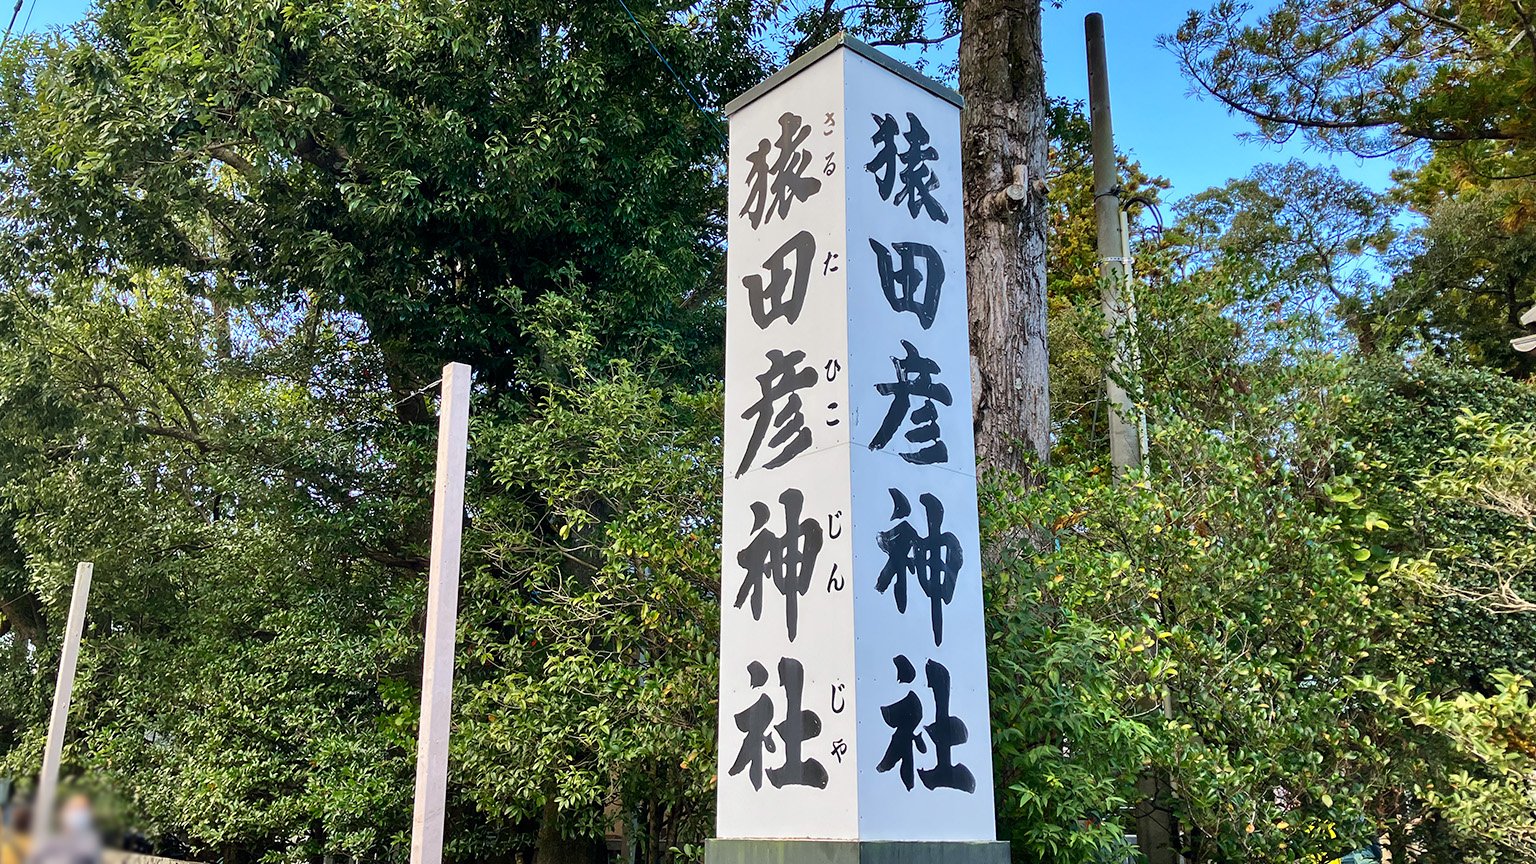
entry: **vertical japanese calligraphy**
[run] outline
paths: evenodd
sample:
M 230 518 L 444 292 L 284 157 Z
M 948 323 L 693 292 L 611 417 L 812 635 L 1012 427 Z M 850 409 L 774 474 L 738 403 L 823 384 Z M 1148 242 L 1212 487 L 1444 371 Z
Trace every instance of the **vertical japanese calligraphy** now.
M 816 251 L 815 237 L 808 231 L 800 231 L 778 248 L 762 265 L 768 274 L 767 280 L 760 274 L 751 274 L 743 279 L 743 285 L 747 289 L 753 320 L 760 329 L 765 329 L 776 320 L 781 318 L 791 325 L 797 322 L 803 307 Z
M 954 98 L 867 58 L 871 49 L 836 47 L 732 104 L 729 173 L 724 506 L 722 537 L 718 831 L 725 838 L 937 840 L 992 840 L 994 830 L 976 503 L 963 234 L 960 206 L 958 106 Z
M 948 818 L 956 835 L 989 836 L 991 773 L 977 517 L 963 230 L 961 213 L 957 106 L 892 85 L 879 69 L 859 63 L 850 67 L 847 112 L 851 138 L 849 194 L 850 387 L 857 452 L 853 455 L 854 541 L 862 571 L 853 574 L 859 645 L 859 757 L 872 798 L 861 812 L 862 831 L 902 837 L 911 831 L 902 821 Z
M 924 595 L 928 596 L 934 646 L 943 645 L 943 609 L 953 598 L 964 560 L 963 551 L 956 535 L 943 531 L 944 504 L 935 496 L 925 492 L 919 499 L 924 510 L 923 529 L 919 530 L 908 520 L 913 514 L 908 498 L 897 489 L 889 489 L 894 505 L 892 516 L 897 525 L 878 534 L 879 547 L 887 556 L 876 583 L 877 592 L 892 592 L 897 610 L 904 614 L 907 610 L 907 575 L 912 575 Z
M 880 282 L 883 292 L 893 311 L 913 313 L 926 331 L 933 326 L 942 294 L 945 270 L 941 256 L 934 247 L 916 242 L 896 242 L 889 248 L 871 237 L 868 242 L 877 256 Z
M 747 157 L 750 167 L 746 182 L 751 190 L 740 215 L 748 218 L 754 230 L 775 217 L 785 219 L 793 203 L 806 201 L 821 190 L 822 182 L 817 178 L 804 176 L 813 159 L 811 152 L 801 147 L 811 135 L 811 128 L 794 112 L 785 112 L 779 119 L 780 130 L 775 142 L 766 137 L 762 138 L 756 151 Z
M 769 581 L 783 598 L 785 623 L 788 641 L 795 641 L 798 629 L 799 598 L 808 592 L 823 539 L 820 521 L 813 519 L 799 520 L 804 504 L 804 493 L 798 489 L 787 489 L 779 497 L 784 514 L 785 530 L 781 536 L 769 530 L 770 509 L 762 502 L 752 503 L 754 539 L 736 557 L 746 575 L 734 601 L 737 608 L 750 601 L 753 620 L 761 620 L 764 583 Z
M 867 171 L 875 175 L 880 197 L 899 206 L 905 204 L 913 219 L 923 214 L 933 221 L 947 223 L 949 219 L 946 211 L 932 193 L 940 187 L 939 176 L 926 164 L 939 158 L 937 150 L 929 145 L 930 135 L 916 114 L 907 112 L 908 129 L 902 133 L 899 122 L 890 114 L 872 114 L 876 128 L 870 140 L 878 147 L 875 155 L 865 166 Z M 900 134 L 905 142 L 905 149 L 899 149 L 896 139 Z M 892 192 L 899 180 L 900 186 L 892 199 Z
M 973 794 L 976 787 L 975 777 L 966 765 L 954 762 L 953 748 L 968 741 L 968 731 L 964 722 L 950 713 L 950 674 L 948 669 L 937 661 L 929 660 L 925 663 L 926 684 L 934 706 L 931 713 L 926 712 L 924 700 L 913 688 L 894 703 L 880 707 L 884 721 L 892 730 L 890 740 L 876 769 L 879 773 L 897 769 L 900 781 L 909 791 L 915 789 L 914 776 L 929 790 L 947 788 Z M 911 685 L 916 679 L 915 667 L 905 655 L 893 658 L 898 683 Z M 920 754 L 926 757 L 931 753 L 933 767 L 914 770 Z M 924 717 L 931 717 L 931 723 L 923 724 Z
M 771 469 L 786 464 L 811 446 L 812 434 L 806 423 L 800 391 L 814 386 L 818 380 L 816 368 L 803 365 L 806 358 L 805 351 L 785 352 L 779 349 L 770 349 L 765 358 L 768 369 L 756 377 L 759 389 L 758 398 L 740 417 L 754 421 L 744 456 L 736 471 L 737 478 L 751 468 L 771 428 L 775 435 L 766 444 L 777 453 L 762 466 Z
M 721 619 L 720 828 L 723 836 L 855 836 L 856 720 L 851 709 L 856 672 L 847 634 L 852 615 L 852 547 L 849 480 L 834 468 L 839 447 L 849 442 L 846 330 L 845 138 L 838 63 L 821 64 L 731 118 L 725 441 L 727 464 L 723 525 Z
M 901 457 L 910 463 L 922 465 L 948 462 L 948 450 L 941 438 L 937 405 L 952 406 L 953 400 L 949 388 L 933 379 L 942 372 L 936 362 L 920 355 L 912 342 L 901 340 L 905 355 L 891 358 L 896 371 L 895 380 L 875 385 L 877 393 L 891 398 L 890 406 L 879 429 L 869 445 L 870 449 L 884 449 L 901 426 L 909 424 L 913 427 L 903 436 L 919 448 L 914 451 L 902 452 Z M 913 407 L 913 398 L 923 400 L 917 407 Z
M 743 733 L 742 744 L 728 773 L 733 776 L 746 770 L 754 788 L 761 789 L 764 775 L 775 788 L 793 785 L 826 788 L 829 776 L 820 761 L 802 756 L 805 742 L 821 735 L 822 727 L 820 717 L 813 711 L 801 708 L 805 680 L 803 665 L 799 660 L 785 657 L 777 661 L 778 683 L 784 694 L 782 713 L 778 712 L 773 698 L 764 693 L 748 708 L 735 715 L 736 728 Z M 749 679 L 754 690 L 759 690 L 767 684 L 769 674 L 760 662 L 754 661 L 748 665 Z M 764 769 L 766 754 L 776 753 L 777 747 L 769 733 L 770 727 L 783 745 L 783 761 L 776 767 Z

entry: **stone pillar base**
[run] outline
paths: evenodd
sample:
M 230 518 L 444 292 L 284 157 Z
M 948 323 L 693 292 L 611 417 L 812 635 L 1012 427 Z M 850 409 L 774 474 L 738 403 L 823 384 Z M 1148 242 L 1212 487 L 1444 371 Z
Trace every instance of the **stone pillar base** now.
M 706 842 L 705 864 L 1009 864 L 1010 855 L 1008 842 L 941 841 L 860 841 L 749 839 L 711 839 Z

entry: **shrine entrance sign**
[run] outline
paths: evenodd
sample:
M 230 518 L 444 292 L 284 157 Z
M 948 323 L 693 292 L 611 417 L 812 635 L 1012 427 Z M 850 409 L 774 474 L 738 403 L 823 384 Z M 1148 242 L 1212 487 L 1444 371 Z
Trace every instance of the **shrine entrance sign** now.
M 958 94 L 852 38 L 840 35 L 730 104 L 728 301 L 717 837 L 707 847 L 708 864 L 869 864 L 1005 864 L 1009 847 L 996 843 L 971 402 Z

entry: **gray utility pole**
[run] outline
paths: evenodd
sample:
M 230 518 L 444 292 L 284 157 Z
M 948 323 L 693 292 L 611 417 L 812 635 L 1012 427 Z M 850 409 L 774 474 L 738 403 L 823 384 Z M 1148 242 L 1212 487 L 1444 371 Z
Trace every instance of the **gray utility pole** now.
M 52 833 L 62 753 L 93 572 L 93 562 L 78 562 L 72 596 L 65 629 L 50 721 L 34 810 L 34 844 L 40 844 Z
M 1135 405 L 1117 379 L 1130 380 L 1139 369 L 1139 356 L 1135 340 L 1136 314 L 1131 269 L 1128 222 L 1122 206 L 1122 190 L 1114 144 L 1103 16 L 1094 12 L 1085 18 L 1098 249 L 1101 262 L 1101 303 L 1113 352 L 1106 375 L 1112 466 L 1116 478 L 1142 465 L 1146 446 L 1146 424 L 1144 412 Z M 1178 864 L 1177 827 L 1168 803 L 1172 792 L 1165 772 L 1148 768 L 1138 780 L 1139 799 L 1136 812 L 1138 847 L 1149 864 Z M 1161 707 L 1166 717 L 1172 714 L 1171 693 L 1165 689 Z
M 1131 282 L 1129 240 L 1121 204 L 1121 188 L 1113 136 L 1103 19 L 1095 12 L 1086 18 L 1094 189 L 1101 282 L 1101 304 L 1113 350 L 1110 367 L 1105 371 L 1112 464 L 1116 477 L 1142 465 L 1145 448 L 1145 416 L 1118 381 L 1130 379 L 1138 369 L 1139 361 L 1134 335 L 1136 317 L 1134 291 Z

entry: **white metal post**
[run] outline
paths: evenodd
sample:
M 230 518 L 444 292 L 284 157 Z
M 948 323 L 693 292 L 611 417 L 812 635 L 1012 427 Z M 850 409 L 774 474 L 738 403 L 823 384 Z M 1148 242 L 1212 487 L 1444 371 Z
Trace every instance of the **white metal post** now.
M 67 620 L 42 768 L 35 805 L 34 832 L 35 841 L 40 842 L 52 832 L 62 752 L 88 599 L 93 573 L 93 562 L 78 562 L 71 601 Z
M 463 518 L 470 390 L 472 371 L 468 365 L 453 363 L 444 367 L 433 514 L 421 709 L 412 829 L 411 864 L 440 864 L 442 859 L 455 645 L 457 603 Z

